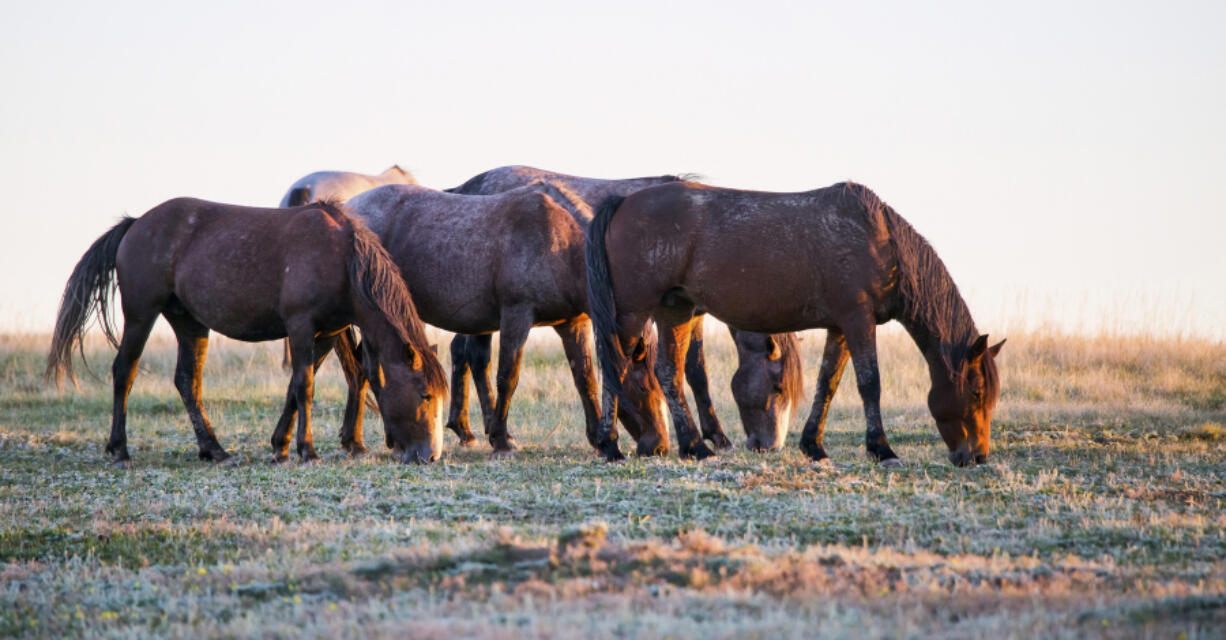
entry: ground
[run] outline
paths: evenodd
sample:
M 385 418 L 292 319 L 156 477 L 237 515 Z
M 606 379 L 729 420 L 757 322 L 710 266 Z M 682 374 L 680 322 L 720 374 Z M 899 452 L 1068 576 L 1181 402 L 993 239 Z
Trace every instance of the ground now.
M 350 461 L 335 438 L 344 400 L 341 376 L 330 363 L 318 380 L 315 435 L 323 463 L 271 466 L 268 440 L 288 378 L 279 366 L 280 346 L 215 341 L 206 367 L 205 402 L 222 443 L 243 462 L 235 469 L 198 461 L 188 420 L 172 384 L 173 344 L 163 335 L 152 340 L 130 403 L 131 471 L 111 469 L 101 452 L 110 426 L 109 348 L 97 340 L 86 350 L 99 379 L 82 376 L 81 391 L 45 389 L 40 379 L 48 336 L 0 335 L 0 636 L 59 637 L 216 636 L 613 637 L 1222 637 L 1226 615 L 1226 346 L 1213 342 L 1117 336 L 1072 337 L 1036 332 L 1011 336 L 1000 358 L 1004 392 L 995 418 L 990 465 L 954 469 L 924 405 L 927 382 L 922 359 L 903 333 L 890 330 L 881 339 L 886 428 L 906 466 L 882 470 L 863 455 L 863 419 L 850 374 L 836 401 L 826 441 L 835 465 L 815 468 L 796 449 L 799 417 L 782 452 L 755 455 L 741 448 L 700 464 L 667 457 L 606 465 L 586 446 L 579 404 L 552 334 L 532 339 L 510 424 L 524 450 L 509 460 L 491 460 L 488 445 L 459 451 L 451 434 L 445 460 L 429 466 L 395 465 L 385 451 L 378 417 L 369 416 L 366 442 L 373 454 Z M 735 443 L 744 439 L 727 387 L 735 354 L 724 334 L 712 332 L 709 356 L 719 415 Z M 813 388 L 822 333 L 808 332 L 804 341 L 806 385 Z

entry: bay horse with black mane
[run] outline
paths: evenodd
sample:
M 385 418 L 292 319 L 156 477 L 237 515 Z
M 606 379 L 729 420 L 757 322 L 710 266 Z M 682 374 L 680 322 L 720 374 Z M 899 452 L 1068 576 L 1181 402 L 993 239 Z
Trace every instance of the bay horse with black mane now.
M 352 323 L 361 329 L 374 355 L 366 364 L 396 458 L 403 462 L 430 462 L 442 453 L 441 415 L 446 392 L 446 375 L 428 344 L 409 292 L 396 267 L 373 233 L 333 204 L 316 204 L 286 209 L 260 209 L 182 198 L 162 203 L 139 218 L 126 217 L 95 241 L 73 270 L 63 294 L 46 370 L 47 379 L 72 376 L 72 350 L 79 345 L 95 313 L 109 342 L 119 350 L 113 364 L 114 399 L 111 434 L 106 449 L 116 465 L 130 465 L 126 429 L 126 402 L 146 340 L 159 314 L 170 323 L 179 344 L 174 380 L 195 430 L 200 458 L 220 462 L 231 458 L 216 438 L 202 403 L 202 374 L 210 329 L 244 342 L 289 338 L 293 372 L 287 395 L 288 419 L 282 420 L 271 438 L 276 460 L 287 459 L 292 419 L 297 413 L 297 452 L 304 461 L 315 459 L 310 419 L 315 367 Z M 113 325 L 113 291 L 118 287 L 124 319 L 122 337 L 117 339 Z
M 697 458 L 713 455 L 694 427 L 682 392 L 683 363 L 697 306 L 736 328 L 767 334 L 825 327 L 827 340 L 813 408 L 800 439 L 800 448 L 815 461 L 826 460 L 822 437 L 827 410 L 849 355 L 853 363 L 866 418 L 866 448 L 870 457 L 887 465 L 899 464 L 882 425 L 875 326 L 896 319 L 906 328 L 927 361 L 932 384 L 927 403 L 956 466 L 987 462 L 990 449 L 990 419 L 1000 391 L 995 360 L 1004 342 L 989 347 L 986 335 L 979 334 L 964 301 L 934 249 L 907 222 L 865 186 L 846 182 L 804 193 L 771 193 L 716 188 L 694 183 L 674 183 L 638 191 L 626 198 L 610 197 L 598 208 L 587 238 L 589 297 L 605 388 L 606 415 L 619 399 L 626 350 L 636 349 L 653 318 L 659 329 L 659 383 L 667 395 L 682 455 Z M 598 446 L 610 462 L 623 457 L 606 420 L 601 423 Z
M 803 399 L 803 379 L 796 337 L 792 334 L 766 335 L 730 329 L 737 349 L 738 363 L 731 387 L 746 436 L 746 447 L 752 450 L 772 450 L 783 446 L 791 417 Z M 605 179 L 582 177 L 520 165 L 510 165 L 489 170 L 473 177 L 447 192 L 474 195 L 493 195 L 541 181 L 562 187 L 593 209 L 610 196 L 626 196 L 643 188 L 687 180 L 686 176 L 668 175 L 622 179 Z M 458 434 L 469 433 L 467 406 L 467 383 L 470 371 L 476 383 L 480 403 L 483 408 L 491 404 L 488 398 L 488 372 L 490 360 L 490 337 L 456 334 L 451 344 L 452 367 L 451 406 L 447 427 Z M 686 379 L 694 395 L 703 437 L 719 450 L 731 446 L 714 410 L 705 363 L 703 326 L 701 313 L 694 322 L 685 367 Z M 584 228 L 590 218 L 589 214 L 581 217 Z

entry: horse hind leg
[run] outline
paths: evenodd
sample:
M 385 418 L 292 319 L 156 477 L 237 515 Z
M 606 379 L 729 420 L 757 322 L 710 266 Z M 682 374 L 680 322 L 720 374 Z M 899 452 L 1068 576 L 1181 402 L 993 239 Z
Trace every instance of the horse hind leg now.
M 843 333 L 836 329 L 828 329 L 813 407 L 800 437 L 799 447 L 808 457 L 816 462 L 829 461 L 828 455 L 824 448 L 823 440 L 825 424 L 829 409 L 845 368 L 849 354 Z
M 202 397 L 202 372 L 207 353 L 208 328 L 182 310 L 168 310 L 164 314 L 174 331 L 178 342 L 178 356 L 174 378 L 174 382 L 188 413 L 197 441 L 200 459 L 220 463 L 232 458 L 218 442 L 203 406 Z
M 714 409 L 710 394 L 703 343 L 703 316 L 699 315 L 694 318 L 690 342 L 685 361 L 685 374 L 690 387 L 693 392 L 703 438 L 709 440 L 716 449 L 729 449 L 733 445 L 722 428 Z
M 125 322 L 118 352 L 112 364 L 113 382 L 113 412 L 111 433 L 104 451 L 111 456 L 113 465 L 125 468 L 131 466 L 126 437 L 126 404 L 137 370 L 141 354 L 155 320 L 142 318 L 129 310 L 125 310 Z
M 450 348 L 452 372 L 451 383 L 451 402 L 446 427 L 459 437 L 461 446 L 469 447 L 475 443 L 476 439 L 470 428 L 468 414 L 469 383 L 471 366 L 469 360 L 470 343 L 473 337 L 457 333 L 452 340 Z
M 666 398 L 671 415 L 681 457 L 702 460 L 715 454 L 707 445 L 692 420 L 684 393 L 684 365 L 693 329 L 692 306 L 688 310 L 666 306 L 655 314 L 660 336 L 656 367 L 656 374 Z

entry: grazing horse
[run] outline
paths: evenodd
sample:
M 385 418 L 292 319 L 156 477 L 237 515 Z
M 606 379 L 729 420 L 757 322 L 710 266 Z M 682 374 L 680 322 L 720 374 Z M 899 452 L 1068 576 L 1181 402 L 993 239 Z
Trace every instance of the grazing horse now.
M 498 330 L 501 336 L 496 383 L 497 398 L 493 407 L 484 407 L 487 437 L 497 455 L 518 448 L 506 427 L 509 403 L 516 388 L 524 343 L 532 326 L 552 326 L 561 339 L 585 413 L 588 440 L 595 446 L 600 409 L 588 316 L 584 259 L 584 232 L 591 214 L 584 204 L 552 184 L 538 183 L 492 196 L 458 195 L 410 185 L 383 186 L 360 194 L 347 203 L 350 214 L 362 218 L 377 235 L 403 273 L 423 321 L 446 330 L 481 337 Z M 622 422 L 639 443 L 638 450 L 643 456 L 668 452 L 668 439 L 663 396 L 651 373 L 655 352 L 646 346 L 633 353 L 627 409 L 619 412 Z M 357 438 L 343 430 L 342 440 Z
M 292 184 L 280 203 L 281 208 L 303 205 L 313 201 L 342 202 L 364 191 L 380 186 L 391 184 L 402 184 L 415 185 L 418 181 L 408 172 L 403 170 L 398 165 L 394 165 L 380 174 L 374 175 L 340 171 L 319 171 L 304 176 Z
M 105 450 L 119 466 L 130 464 L 126 435 L 126 402 L 146 340 L 159 314 L 169 322 L 178 340 L 178 359 L 174 379 L 196 434 L 200 458 L 220 462 L 230 457 L 217 440 L 202 404 L 202 374 L 210 329 L 244 342 L 289 338 L 294 369 L 287 396 L 291 419 L 280 423 L 271 440 L 276 460 L 287 458 L 293 410 L 297 412 L 297 452 L 304 460 L 315 459 L 310 419 L 315 366 L 351 323 L 359 326 L 370 344 L 369 374 L 377 381 L 375 392 L 396 457 L 403 462 L 427 462 L 436 459 L 442 451 L 441 415 L 446 391 L 446 374 L 428 345 L 409 292 L 393 263 L 373 233 L 333 205 L 321 204 L 285 209 L 259 209 L 181 198 L 162 203 L 139 218 L 126 217 L 95 241 L 77 264 L 65 287 L 46 369 L 47 379 L 72 375 L 71 355 L 96 312 L 108 341 L 119 350 L 113 364 L 114 400 L 111 435 Z M 117 340 L 112 325 L 114 287 L 120 291 L 124 322 L 122 337 Z
M 795 337 L 789 335 L 770 338 L 749 332 L 730 330 L 737 346 L 739 366 L 733 380 L 732 389 L 747 437 L 747 447 L 752 450 L 770 450 L 782 447 L 794 408 L 798 407 L 803 393 L 803 381 Z M 611 195 L 624 196 L 647 187 L 681 181 L 685 177 L 670 175 L 613 180 L 581 177 L 518 165 L 496 168 L 477 175 L 447 192 L 475 195 L 492 195 L 541 181 L 563 186 L 592 209 Z M 467 381 L 471 370 L 477 387 L 479 400 L 483 409 L 491 403 L 488 397 L 489 337 L 457 334 L 451 343 L 452 363 L 451 406 L 447 427 L 459 434 L 469 433 L 467 406 Z M 730 447 L 730 443 L 717 418 L 710 395 L 703 348 L 703 328 L 700 315 L 694 325 L 684 370 L 696 401 L 702 435 L 718 449 Z
M 684 358 L 696 306 L 739 329 L 770 333 L 825 327 L 827 339 L 813 410 L 801 436 L 800 447 L 812 460 L 826 460 L 823 435 L 826 412 L 850 353 L 867 421 L 866 446 L 870 457 L 890 466 L 899 463 L 882 426 L 875 326 L 896 319 L 906 328 L 927 360 L 932 385 L 927 402 L 955 465 L 987 462 L 990 446 L 990 419 L 1000 391 L 995 359 L 1004 342 L 988 347 L 987 335 L 980 335 L 955 284 L 930 244 L 868 188 L 849 182 L 804 193 L 769 193 L 715 188 L 693 183 L 675 183 L 638 191 L 624 199 L 612 196 L 598 209 L 587 239 L 589 296 L 605 387 L 606 412 L 617 403 L 626 350 L 636 348 L 653 317 L 659 332 L 659 381 L 667 396 L 682 455 L 700 458 L 712 455 L 695 430 L 682 392 Z M 607 418 L 601 424 L 598 446 L 609 461 L 622 458 Z
M 314 202 L 343 202 L 360 193 L 375 187 L 390 184 L 417 184 L 416 177 L 394 164 L 379 175 L 370 175 L 353 172 L 337 171 L 319 171 L 306 175 L 294 182 L 283 197 L 279 206 L 285 208 L 304 205 Z M 353 453 L 358 453 L 366 451 L 361 441 L 354 443 L 344 443 L 346 449 Z M 291 360 L 288 342 L 285 342 L 282 366 L 289 369 Z M 343 350 L 354 339 L 351 335 L 344 335 L 340 340 Z M 361 420 L 361 405 L 352 403 L 347 404 L 348 410 L 358 410 L 357 420 Z

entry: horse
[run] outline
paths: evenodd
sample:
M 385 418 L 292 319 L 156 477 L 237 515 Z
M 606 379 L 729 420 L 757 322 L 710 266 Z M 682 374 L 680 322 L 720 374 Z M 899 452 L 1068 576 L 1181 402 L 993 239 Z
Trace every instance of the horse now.
M 996 359 L 1005 341 L 989 347 L 987 335 L 980 335 L 952 278 L 930 244 L 906 221 L 865 186 L 847 182 L 803 193 L 774 193 L 716 188 L 695 183 L 673 183 L 645 189 L 623 199 L 613 195 L 598 207 L 586 243 L 590 303 L 603 379 L 606 417 L 620 396 L 626 350 L 637 349 L 647 324 L 654 318 L 659 335 L 659 382 L 667 397 L 682 455 L 699 459 L 712 455 L 693 426 L 681 387 L 684 380 L 683 360 L 697 306 L 736 328 L 765 334 L 825 327 L 827 336 L 814 405 L 800 438 L 800 449 L 815 462 L 829 460 L 823 445 L 825 417 L 848 357 L 853 361 L 866 420 L 866 449 L 870 458 L 889 466 L 901 464 L 887 440 L 880 413 L 880 388 L 875 337 L 876 325 L 898 319 L 916 343 L 927 363 L 932 383 L 927 403 L 955 466 L 986 463 L 990 449 L 990 419 L 1000 391 Z M 608 461 L 622 459 L 608 419 L 601 422 L 598 445 Z
M 303 205 L 316 201 L 342 202 L 364 191 L 387 184 L 401 184 L 416 185 L 417 181 L 412 174 L 402 169 L 397 165 L 393 165 L 380 174 L 374 175 L 340 171 L 319 171 L 304 176 L 293 183 L 281 200 L 280 207 L 284 208 Z
M 342 171 L 317 171 L 304 176 L 293 183 L 281 200 L 279 207 L 284 208 L 304 205 L 314 202 L 341 203 L 357 194 L 375 187 L 390 184 L 417 184 L 415 177 L 397 165 L 393 165 L 380 174 L 374 175 Z M 285 342 L 282 366 L 286 369 L 290 368 L 291 358 L 288 342 Z M 365 451 L 361 442 L 345 444 L 345 447 L 354 453 Z M 347 335 L 341 337 L 342 351 L 346 343 L 354 339 Z M 353 403 L 347 403 L 351 411 L 354 407 Z M 357 419 L 361 420 L 360 407 Z
M 799 407 L 803 393 L 803 379 L 796 339 L 792 334 L 768 337 L 729 328 L 738 351 L 738 368 L 733 378 L 732 390 L 746 436 L 746 448 L 757 451 L 782 448 L 794 407 Z M 581 177 L 519 165 L 496 168 L 477 175 L 447 192 L 475 195 L 492 195 L 540 181 L 562 185 L 592 209 L 611 195 L 625 196 L 647 187 L 685 180 L 688 176 L 669 175 L 613 180 Z M 489 338 L 456 334 L 451 344 L 452 363 L 451 404 L 447 427 L 458 434 L 469 433 L 467 405 L 469 371 L 474 377 L 482 409 L 491 404 L 488 396 Z M 703 437 L 718 449 L 729 448 L 731 444 L 716 415 L 710 395 L 703 346 L 704 331 L 700 316 L 694 324 L 686 360 L 685 372 L 696 402 Z
M 423 321 L 446 330 L 471 335 L 488 345 L 489 334 L 497 330 L 501 335 L 496 384 L 497 398 L 492 407 L 483 405 L 487 438 L 498 456 L 519 448 L 507 428 L 508 405 L 517 385 L 524 343 L 532 326 L 552 326 L 561 339 L 584 410 L 587 437 L 594 447 L 600 416 L 584 271 L 584 231 L 592 214 L 585 204 L 555 185 L 537 183 L 491 196 L 459 195 L 411 185 L 388 185 L 365 192 L 347 202 L 350 214 L 362 218 L 383 243 L 405 278 Z M 638 442 L 641 455 L 666 454 L 669 447 L 663 395 L 650 370 L 654 365 L 654 349 L 648 344 L 632 353 L 627 396 L 631 407 L 618 407 L 619 418 Z M 342 440 L 358 440 L 347 420 L 342 430 Z M 477 375 L 478 389 L 489 381 L 485 375 Z M 464 440 L 476 439 L 469 431 L 456 433 Z M 484 373 L 489 357 L 477 370 Z
M 315 460 L 310 418 L 315 366 L 351 323 L 361 328 L 373 357 L 366 364 L 396 458 L 403 462 L 431 462 L 442 454 L 441 416 L 446 390 L 446 375 L 427 342 L 409 292 L 394 263 L 371 231 L 334 205 L 321 203 L 285 209 L 262 209 L 179 197 L 157 206 L 138 218 L 125 217 L 91 245 L 71 272 L 62 297 L 44 377 L 59 384 L 66 373 L 73 381 L 72 354 L 95 315 L 117 353 L 113 363 L 113 409 L 111 434 L 105 449 L 115 465 L 130 466 L 126 429 L 126 403 L 147 338 L 159 314 L 170 323 L 179 344 L 174 381 L 194 429 L 201 459 L 222 462 L 231 458 L 218 441 L 202 404 L 202 375 L 210 329 L 244 342 L 289 338 L 294 369 L 287 393 L 289 419 L 279 423 L 271 439 L 275 461 L 287 460 L 292 418 L 297 413 L 297 452 L 303 461 Z M 122 336 L 117 339 L 113 321 L 113 293 L 119 289 L 124 320 Z

